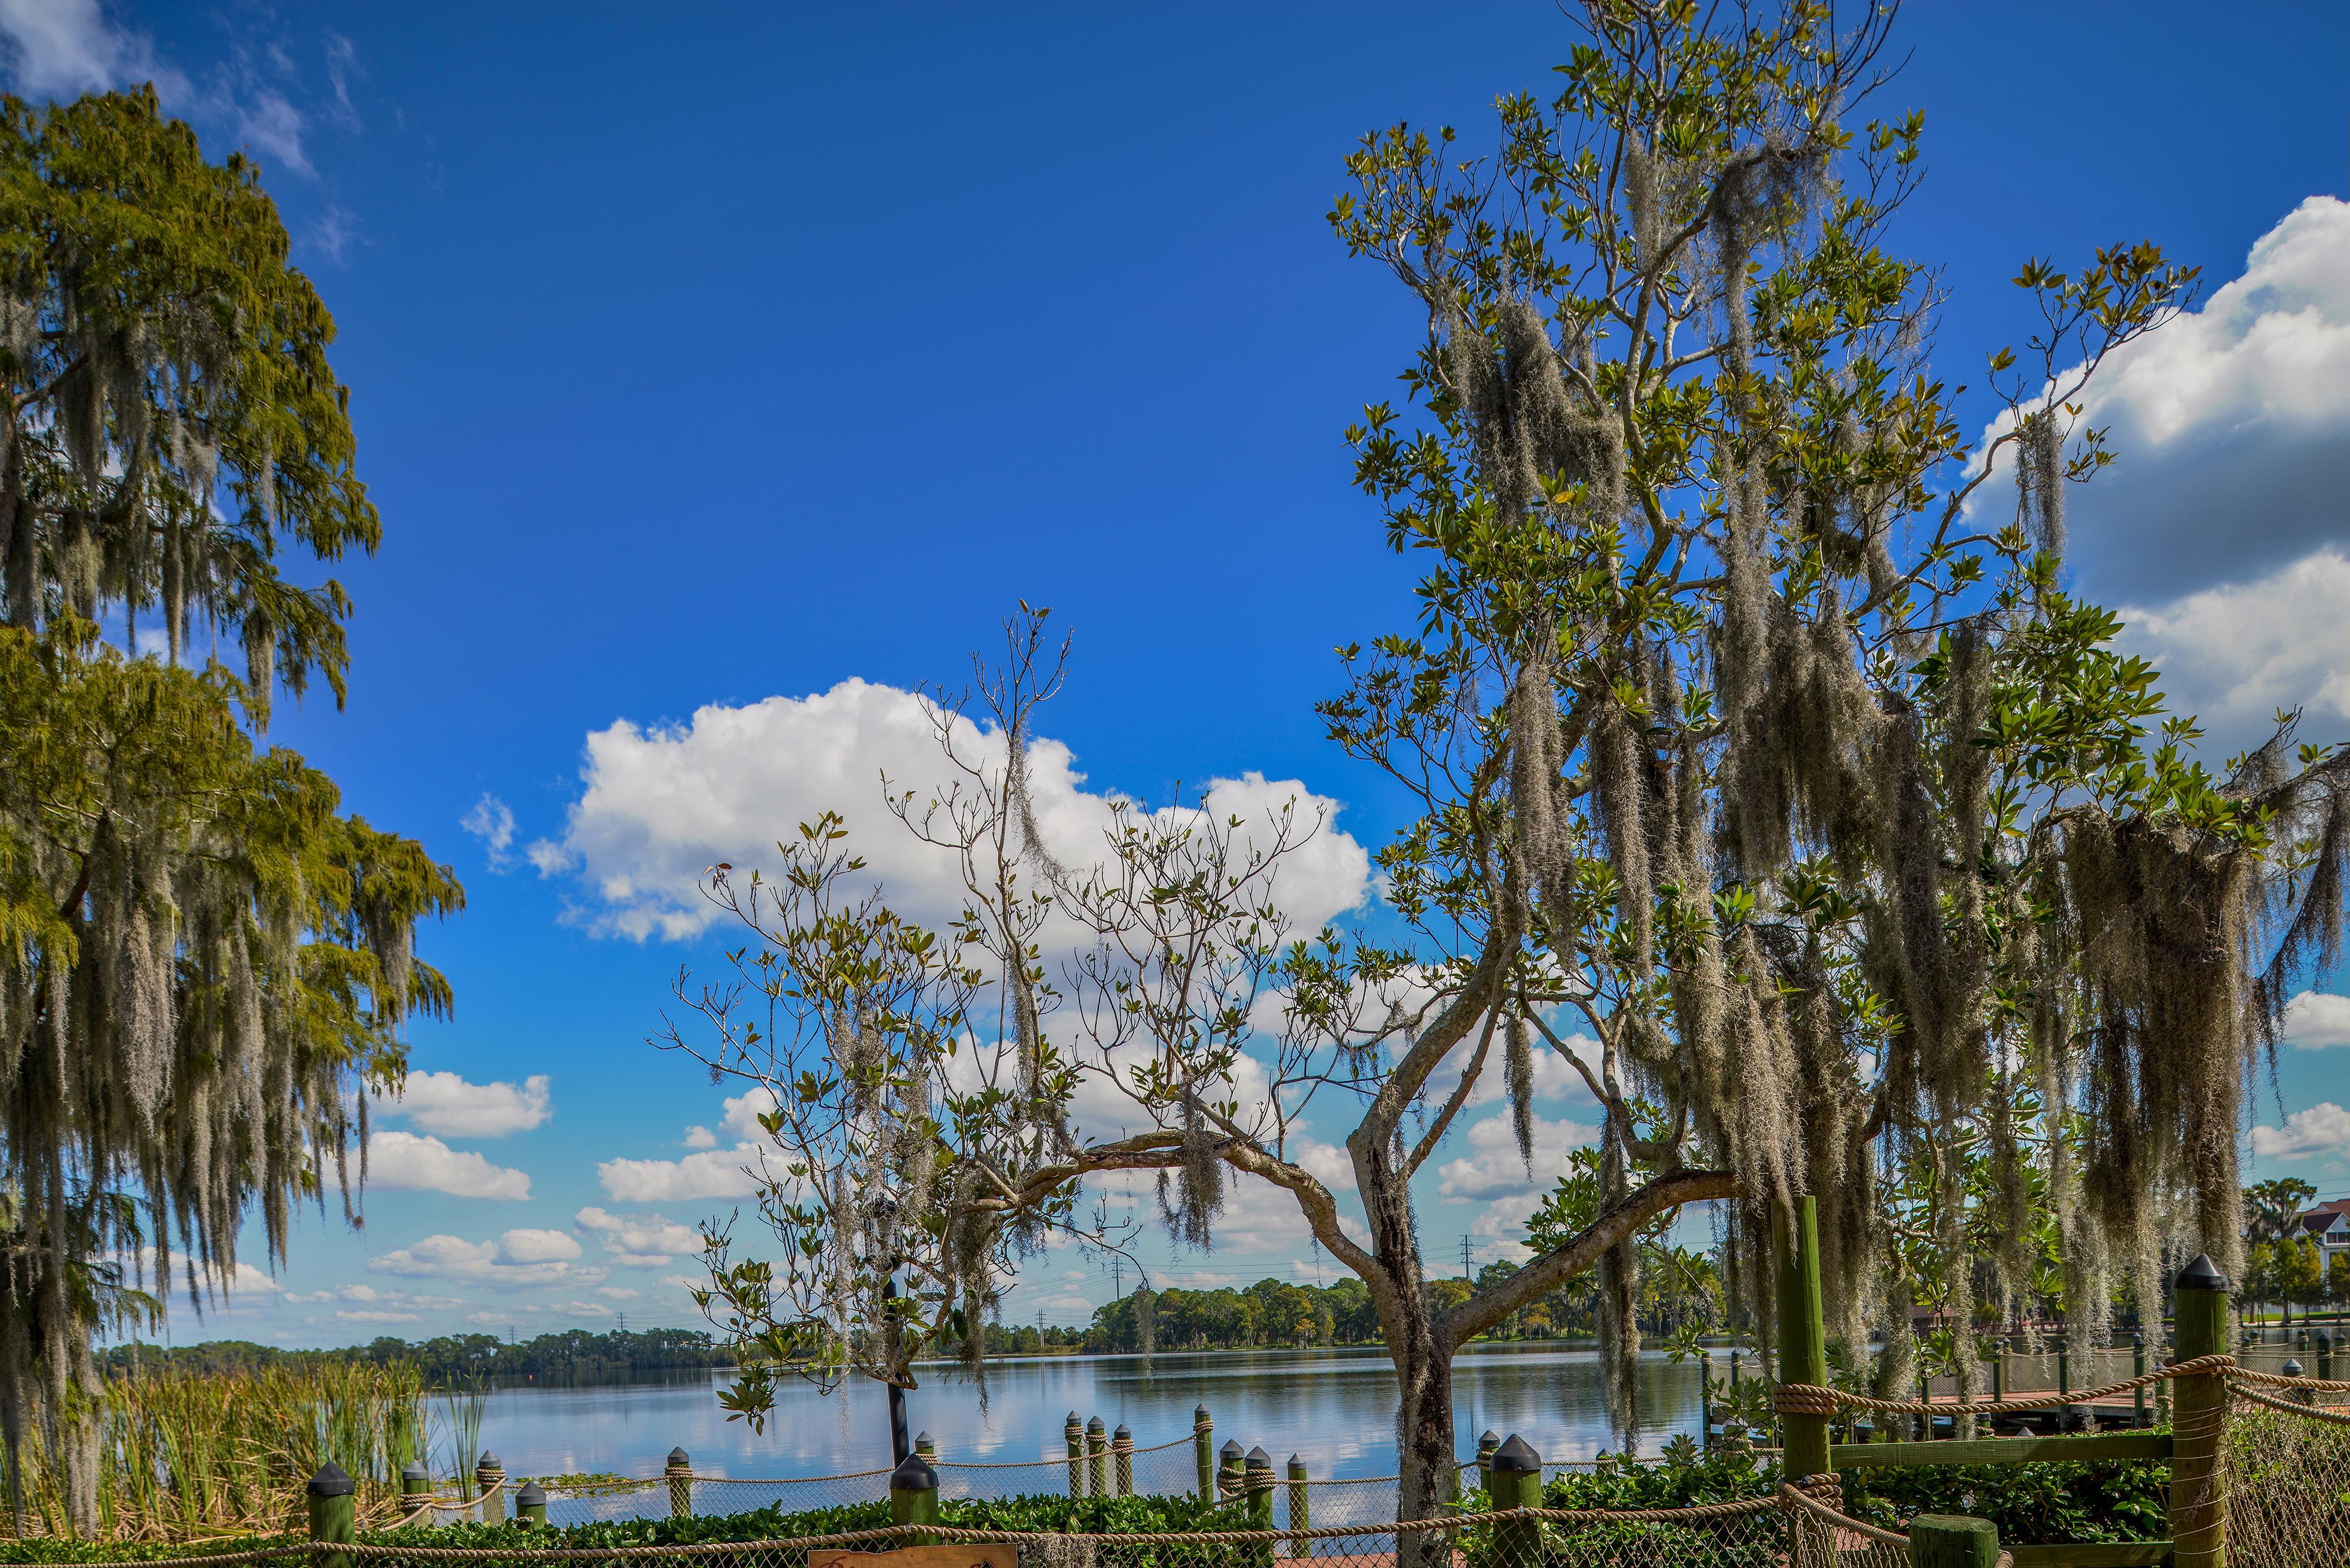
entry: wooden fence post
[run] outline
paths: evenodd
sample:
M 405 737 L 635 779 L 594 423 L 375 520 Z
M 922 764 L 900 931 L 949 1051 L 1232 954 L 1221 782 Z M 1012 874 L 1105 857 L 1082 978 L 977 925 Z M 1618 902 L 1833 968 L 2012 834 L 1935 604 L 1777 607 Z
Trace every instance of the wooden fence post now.
M 1497 1506 L 1492 1502 L 1493 1491 L 1492 1471 L 1492 1456 L 1499 1447 L 1501 1439 L 1489 1428 L 1480 1435 L 1477 1445 L 1476 1461 L 1480 1476 L 1480 1486 L 1486 1495 L 1486 1507 Z
M 2174 1377 L 2172 1393 L 2174 1448 L 2168 1515 L 2176 1568 L 2224 1568 L 2226 1561 L 2226 1495 L 2216 1473 L 2229 1397 L 2224 1370 Z M 2229 1282 L 2207 1256 L 2199 1255 L 2175 1280 L 2176 1359 L 2181 1362 L 2228 1352 Z
M 911 1453 L 893 1469 L 889 1479 L 890 1517 L 894 1525 L 934 1525 L 939 1522 L 938 1480 L 935 1470 L 918 1455 Z M 926 1538 L 918 1534 L 899 1544 L 920 1544 Z
M 546 1523 L 546 1495 L 544 1490 L 535 1480 L 525 1483 L 515 1496 L 516 1524 L 525 1527 L 544 1527 Z
M 1779 1378 L 1782 1385 L 1826 1386 L 1824 1304 L 1820 1274 L 1815 1198 L 1802 1198 L 1791 1235 L 1785 1210 L 1773 1206 L 1773 1249 L 1777 1270 Z M 1783 1444 L 1782 1473 L 1801 1488 L 1812 1476 L 1832 1478 L 1828 1414 L 1781 1411 Z
M 681 1447 L 673 1448 L 667 1457 L 664 1472 L 668 1484 L 671 1514 L 672 1518 L 686 1518 L 691 1515 L 691 1470 L 689 1453 Z
M 1919 1515 L 1913 1518 L 1908 1530 L 1908 1560 L 1914 1568 L 1996 1568 L 2000 1556 L 1996 1525 L 1989 1520 L 1960 1515 Z
M 2146 1385 L 2141 1385 L 2133 1390 L 2133 1427 L 2143 1428 L 2147 1424 L 2147 1406 Z M 2133 1337 L 2133 1376 L 2141 1376 L 2147 1372 L 2147 1361 L 2145 1339 L 2142 1332 Z
M 1307 1467 L 1299 1456 L 1294 1453 L 1287 1461 L 1288 1496 L 1288 1523 L 1292 1531 L 1298 1532 L 1293 1539 L 1292 1556 L 1306 1557 L 1311 1555 L 1311 1542 L 1305 1532 L 1312 1529 Z
M 1496 1511 L 1540 1508 L 1543 1499 L 1540 1455 L 1521 1437 L 1513 1434 L 1495 1450 L 1492 1459 L 1491 1487 Z M 1542 1562 L 1541 1521 L 1532 1519 L 1505 1521 L 1494 1526 L 1492 1561 L 1497 1568 L 1538 1568 Z
M 1204 1502 L 1211 1503 L 1216 1501 L 1214 1483 L 1215 1467 L 1211 1417 L 1208 1407 L 1202 1403 L 1195 1407 L 1194 1443 L 1199 1497 Z
M 1134 1490 L 1133 1464 L 1134 1444 L 1130 1429 L 1122 1422 L 1112 1434 L 1110 1446 L 1113 1460 L 1115 1494 L 1122 1496 L 1132 1495 Z
M 355 1487 L 350 1476 L 330 1459 L 309 1480 L 307 1488 L 310 1538 L 314 1541 L 347 1545 L 355 1542 L 356 1516 Z M 314 1559 L 317 1568 L 351 1568 L 352 1555 L 348 1551 L 322 1553 Z
M 1084 1424 L 1077 1413 L 1072 1410 L 1065 1420 L 1065 1439 L 1067 1459 L 1069 1494 L 1073 1499 L 1085 1496 Z
M 1220 1503 L 1238 1498 L 1242 1492 L 1244 1456 L 1236 1439 L 1228 1439 L 1219 1450 L 1220 1465 L 1216 1482 L 1217 1499 Z
M 1087 1450 L 1089 1460 L 1090 1493 L 1097 1498 L 1108 1494 L 1107 1437 L 1106 1426 L 1102 1418 L 1097 1416 L 1088 1421 L 1085 1429 Z
M 420 1505 L 422 1499 L 430 1495 L 432 1488 L 428 1468 L 421 1461 L 411 1461 L 403 1467 L 400 1475 L 400 1487 L 403 1507 L 412 1511 Z
M 482 1500 L 479 1511 L 484 1523 L 504 1522 L 505 1501 L 502 1489 L 505 1477 L 500 1459 L 493 1452 L 484 1452 L 477 1459 L 475 1476 L 478 1494 Z

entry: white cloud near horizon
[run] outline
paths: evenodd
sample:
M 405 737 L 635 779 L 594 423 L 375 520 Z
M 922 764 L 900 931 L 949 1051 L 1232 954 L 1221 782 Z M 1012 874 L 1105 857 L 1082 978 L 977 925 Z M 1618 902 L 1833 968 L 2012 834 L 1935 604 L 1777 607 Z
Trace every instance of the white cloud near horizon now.
M 602 1283 L 609 1272 L 601 1266 L 579 1262 L 585 1251 L 578 1241 L 565 1231 L 519 1227 L 506 1231 L 495 1241 L 471 1242 L 454 1235 L 438 1234 L 369 1260 L 370 1272 L 410 1277 L 448 1279 L 513 1286 L 575 1284 L 584 1287 Z
M 2240 275 L 2219 285 L 2200 306 L 2110 355 L 2080 400 L 2082 425 L 2105 429 L 2117 461 L 2085 485 L 2068 486 L 2070 562 L 2082 592 L 2117 609 L 2126 623 L 2117 646 L 2157 664 L 2174 711 L 2197 714 L 2208 733 L 2201 753 L 2215 760 L 2265 740 L 2276 709 L 2306 709 L 2305 739 L 2335 741 L 2350 731 L 2350 670 L 2341 645 L 2350 617 L 2350 557 L 2345 557 L 2345 478 L 2350 478 L 2350 203 L 2321 194 L 2306 199 L 2251 246 Z M 2012 503 L 2012 478 L 1994 477 L 1970 509 L 2001 516 Z
M 702 1241 L 698 1231 L 657 1214 L 618 1216 L 598 1207 L 586 1207 L 577 1211 L 574 1222 L 581 1231 L 599 1235 L 606 1251 L 616 1262 L 633 1267 L 666 1267 L 679 1255 L 701 1256 Z
M 499 1137 L 538 1127 L 552 1116 L 549 1075 L 531 1075 L 518 1085 L 506 1081 L 473 1085 L 452 1071 L 409 1073 L 400 1096 L 372 1097 L 374 1114 L 402 1117 L 425 1133 L 452 1137 Z
M 928 701 L 911 691 L 852 678 L 806 698 L 771 697 L 744 706 L 704 705 L 684 725 L 644 726 L 625 719 L 588 736 L 580 794 L 557 837 L 531 845 L 529 855 L 544 875 L 575 875 L 586 900 L 574 916 L 594 931 L 639 940 L 694 937 L 718 917 L 702 889 L 708 867 L 730 862 L 740 877 L 775 860 L 775 845 L 829 809 L 847 817 L 853 845 L 901 915 L 938 925 L 958 913 L 965 897 L 951 856 L 912 836 L 883 808 L 881 777 L 924 800 L 954 776 L 941 753 Z M 1040 833 L 1057 857 L 1076 867 L 1100 860 L 1116 796 L 1087 790 L 1067 745 L 1042 738 L 1031 743 L 1028 766 Z M 1329 821 L 1285 859 L 1275 879 L 1276 899 L 1306 931 L 1362 903 L 1372 888 L 1367 851 Z M 1336 815 L 1337 804 L 1295 782 L 1250 775 L 1211 784 L 1205 807 L 1262 826 L 1293 800 L 1300 826 Z M 960 719 L 954 732 L 960 753 L 1001 767 L 1004 739 Z
M 395 1190 L 431 1190 L 457 1196 L 504 1200 L 527 1200 L 532 1179 L 521 1169 L 496 1166 L 476 1152 L 453 1150 L 440 1138 L 395 1130 L 372 1133 L 368 1143 L 368 1183 L 370 1188 Z
M 2313 1050 L 2350 1045 L 2350 997 L 2307 991 L 2293 996 L 2286 1006 L 2282 1031 L 2286 1044 L 2297 1049 Z
M 2321 1154 L 2350 1155 L 2350 1110 L 2328 1100 L 2288 1115 L 2281 1127 L 2256 1126 L 2251 1131 L 2251 1145 L 2255 1155 L 2262 1158 L 2293 1159 Z

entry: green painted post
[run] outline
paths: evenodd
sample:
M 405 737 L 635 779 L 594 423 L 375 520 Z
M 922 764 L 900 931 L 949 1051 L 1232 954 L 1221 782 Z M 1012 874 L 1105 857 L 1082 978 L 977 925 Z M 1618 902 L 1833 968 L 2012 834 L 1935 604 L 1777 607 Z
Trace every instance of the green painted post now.
M 1309 1537 L 1305 1533 L 1311 1530 L 1310 1492 L 1307 1467 L 1298 1455 L 1293 1454 L 1287 1461 L 1288 1525 L 1294 1532 L 1291 1555 L 1302 1558 L 1311 1555 Z
M 671 1514 L 672 1518 L 686 1518 L 691 1515 L 691 1490 L 692 1474 L 689 1454 L 681 1447 L 673 1448 L 666 1459 L 664 1475 L 668 1484 Z
M 1243 1459 L 1244 1529 L 1271 1532 L 1274 1528 L 1274 1474 L 1270 1456 L 1260 1445 L 1250 1449 Z M 1271 1568 L 1274 1555 L 1274 1544 L 1270 1542 L 1247 1548 L 1243 1559 L 1263 1568 Z
M 1129 1496 L 1134 1492 L 1133 1464 L 1134 1444 L 1130 1429 L 1121 1422 L 1112 1435 L 1110 1443 L 1116 1495 Z
M 2332 1380 L 2335 1379 L 2334 1362 L 2334 1340 L 2331 1332 L 2321 1332 L 2317 1337 L 2319 1376 L 2321 1380 Z
M 479 1511 L 483 1523 L 497 1523 L 504 1521 L 505 1500 L 503 1490 L 505 1476 L 500 1459 L 493 1452 L 484 1452 L 477 1459 L 475 1473 L 477 1494 L 481 1500 Z
M 1218 1502 L 1226 1502 L 1240 1497 L 1243 1480 L 1243 1452 L 1235 1439 L 1228 1439 L 1219 1450 L 1220 1463 L 1216 1484 Z
M 1069 1495 L 1073 1498 L 1085 1497 L 1085 1454 L 1084 1448 L 1085 1429 L 1083 1421 L 1076 1412 L 1071 1410 L 1065 1420 L 1065 1441 L 1066 1449 Z
M 1513 1434 L 1493 1452 L 1491 1486 L 1495 1511 L 1540 1508 L 1542 1501 L 1541 1459 L 1537 1452 L 1519 1436 Z M 1537 1519 L 1503 1520 L 1494 1526 L 1492 1562 L 1496 1568 L 1538 1568 L 1542 1562 L 1541 1524 Z
M 1827 1380 L 1815 1198 L 1802 1198 L 1792 1236 L 1785 1210 L 1773 1206 L 1773 1249 L 1777 1270 L 1779 1371 L 1781 1383 L 1825 1386 Z M 1831 1475 L 1827 1416 L 1783 1413 L 1782 1473 L 1800 1486 L 1806 1477 Z
M 1485 1494 L 1487 1509 L 1496 1506 L 1492 1501 L 1492 1461 L 1493 1454 L 1499 1449 L 1501 1438 L 1488 1428 L 1478 1438 L 1476 1460 L 1480 1475 L 1480 1486 Z
M 2133 1392 L 2133 1427 L 2143 1428 L 2147 1425 L 2147 1407 L 2146 1386 L 2141 1384 Z M 2147 1371 L 2146 1344 L 2143 1334 L 2139 1334 L 2133 1337 L 2133 1376 L 2142 1376 Z
M 350 1476 L 330 1459 L 310 1479 L 307 1488 L 311 1540 L 347 1546 L 355 1541 L 356 1514 L 355 1487 Z M 348 1552 L 331 1552 L 316 1556 L 317 1568 L 351 1568 L 352 1555 Z
M 913 1444 L 913 1452 L 935 1469 L 938 1459 L 934 1439 L 930 1432 L 924 1431 L 917 1435 Z
M 1090 1494 L 1096 1498 L 1108 1495 L 1107 1438 L 1106 1424 L 1097 1415 L 1087 1422 L 1085 1430 L 1087 1455 L 1089 1459 Z
M 2000 1556 L 1996 1525 L 1991 1521 L 1969 1516 L 1924 1514 L 1913 1517 L 1908 1529 L 1908 1560 L 1914 1568 L 1996 1568 Z
M 2061 1396 L 2069 1396 L 2070 1390 L 2069 1335 L 2058 1341 L 2056 1355 L 2058 1391 Z M 2060 1432 L 2068 1428 L 2073 1423 L 2075 1413 L 2071 1404 L 2060 1405 L 2058 1412 L 2058 1428 Z
M 404 1507 L 412 1511 L 418 1509 L 431 1493 L 431 1483 L 428 1468 L 421 1462 L 412 1460 L 403 1467 L 400 1475 L 400 1490 Z
M 889 1479 L 891 1523 L 898 1525 L 937 1525 L 940 1521 L 937 1473 L 920 1455 L 910 1454 L 894 1469 Z M 927 1539 L 919 1533 L 906 1538 L 900 1544 L 921 1544 Z
M 1992 1381 L 1992 1395 L 1994 1401 L 2004 1399 L 2006 1396 L 2006 1368 L 2007 1354 L 2003 1343 L 1995 1352 L 1991 1364 Z
M 2227 1500 L 2216 1472 L 2228 1402 L 2224 1373 L 2206 1373 L 2173 1378 L 2174 1449 L 2168 1512 L 2175 1568 L 2225 1568 Z M 2181 1362 L 2227 1352 L 2230 1283 L 2207 1256 L 2199 1255 L 2178 1277 L 2175 1289 L 2177 1360 Z
M 515 1522 L 521 1526 L 544 1528 L 546 1524 L 546 1495 L 543 1488 L 534 1480 L 525 1483 L 515 1495 Z
M 1215 1500 L 1215 1466 L 1211 1417 L 1207 1406 L 1201 1404 L 1195 1407 L 1194 1443 L 1199 1497 L 1202 1502 L 1212 1503 Z

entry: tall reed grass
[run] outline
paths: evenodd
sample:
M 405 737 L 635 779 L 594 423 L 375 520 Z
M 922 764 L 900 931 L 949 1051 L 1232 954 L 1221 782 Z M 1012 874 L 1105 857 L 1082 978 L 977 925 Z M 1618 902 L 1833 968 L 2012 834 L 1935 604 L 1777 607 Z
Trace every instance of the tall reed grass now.
M 400 1471 L 420 1459 L 439 1477 L 456 1471 L 456 1448 L 478 1449 L 479 1403 L 476 1397 L 467 1421 L 454 1406 L 433 1422 L 415 1367 L 320 1359 L 248 1373 L 206 1374 L 141 1371 L 109 1377 L 88 1413 L 97 1422 L 99 1532 L 113 1540 L 177 1540 L 300 1528 L 306 1482 L 328 1459 L 354 1477 L 364 1518 L 381 1520 L 396 1514 Z M 28 1429 L 21 1458 L 26 1533 L 68 1533 L 61 1479 L 36 1432 Z M 0 1509 L 0 1529 L 9 1528 L 5 1509 Z M 461 1473 L 470 1479 L 471 1452 Z

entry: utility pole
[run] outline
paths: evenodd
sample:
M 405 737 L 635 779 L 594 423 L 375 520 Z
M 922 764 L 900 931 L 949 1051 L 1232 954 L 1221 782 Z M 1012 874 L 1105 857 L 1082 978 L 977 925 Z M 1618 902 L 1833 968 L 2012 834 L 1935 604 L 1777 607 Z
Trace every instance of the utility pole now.
M 1471 1282 L 1471 1241 L 1465 1233 L 1461 1240 L 1462 1278 L 1466 1282 Z
M 1122 1300 L 1122 1260 L 1114 1259 L 1112 1263 L 1114 1281 L 1114 1300 Z
M 617 1331 L 625 1333 L 627 1329 L 626 1313 L 622 1311 L 618 1314 L 617 1323 Z

